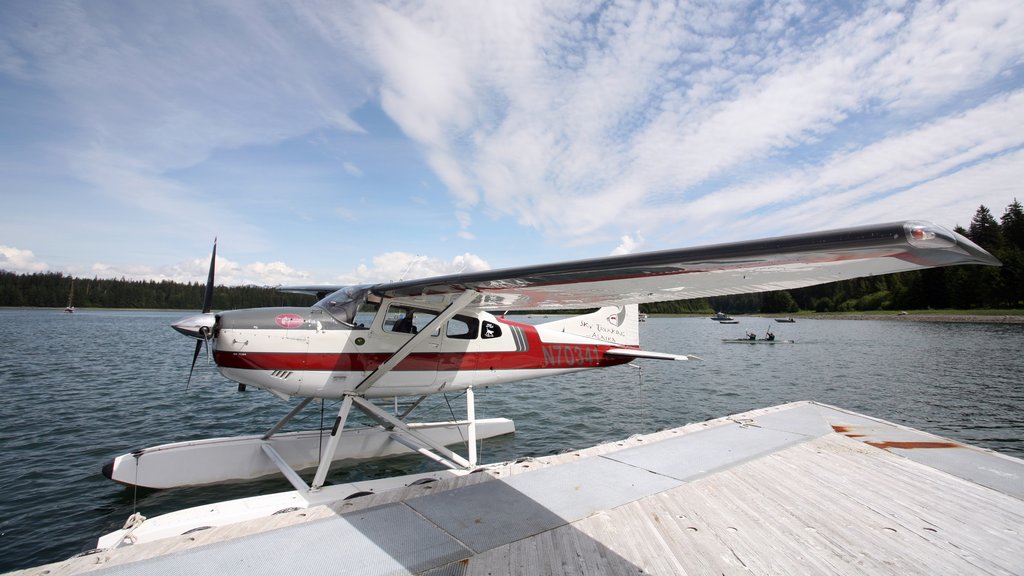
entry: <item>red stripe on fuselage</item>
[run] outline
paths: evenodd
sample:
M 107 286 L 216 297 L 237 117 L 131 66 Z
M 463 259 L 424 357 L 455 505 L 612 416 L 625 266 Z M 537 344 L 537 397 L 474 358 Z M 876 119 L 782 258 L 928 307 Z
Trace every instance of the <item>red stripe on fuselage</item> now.
M 399 363 L 394 370 L 407 371 L 507 370 L 593 368 L 613 366 L 629 362 L 632 358 L 604 355 L 605 351 L 619 346 L 607 345 L 542 343 L 535 326 L 513 322 L 500 317 L 500 323 L 521 328 L 527 339 L 528 347 L 526 351 L 496 351 L 435 353 L 413 353 Z M 391 357 L 392 353 L 306 353 L 236 352 L 215 351 L 214 360 L 220 367 L 259 370 L 362 372 L 371 371 Z

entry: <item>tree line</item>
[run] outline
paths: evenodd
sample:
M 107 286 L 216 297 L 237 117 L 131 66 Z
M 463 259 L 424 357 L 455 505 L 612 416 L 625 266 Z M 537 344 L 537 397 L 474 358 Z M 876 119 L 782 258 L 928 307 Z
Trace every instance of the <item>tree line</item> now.
M 1003 267 L 975 266 L 955 266 L 856 279 L 792 290 L 643 304 L 640 310 L 646 313 L 707 313 L 722 309 L 731 313 L 794 313 L 803 310 L 826 312 L 925 309 L 1024 308 L 1024 211 L 1016 198 L 998 220 L 984 204 L 978 208 L 967 229 L 958 226 L 955 230 L 1002 260 Z M 0 306 L 21 307 L 65 307 L 73 290 L 73 304 L 77 307 L 163 309 L 201 309 L 204 284 L 120 279 L 76 278 L 59 273 L 18 274 L 0 270 Z M 216 288 L 212 307 L 218 310 L 274 306 L 309 306 L 315 299 L 306 295 L 283 293 L 273 287 L 236 286 Z
M 117 279 L 90 279 L 76 278 L 59 273 L 17 274 L 0 270 L 0 306 L 21 307 L 66 307 L 70 299 L 75 307 L 88 308 L 168 309 L 187 310 L 198 310 L 202 308 L 205 285 L 198 283 Z M 272 287 L 248 286 L 218 286 L 214 291 L 212 307 L 217 310 L 275 306 L 308 306 L 315 300 L 309 295 L 283 293 Z

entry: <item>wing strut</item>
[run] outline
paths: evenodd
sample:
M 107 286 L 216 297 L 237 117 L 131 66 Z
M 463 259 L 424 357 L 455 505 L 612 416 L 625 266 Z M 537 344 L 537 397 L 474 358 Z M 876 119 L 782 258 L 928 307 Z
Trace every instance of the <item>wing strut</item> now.
M 437 316 L 393 354 L 390 358 L 380 365 L 359 384 L 353 389 L 353 394 L 361 396 L 379 380 L 409 355 L 418 344 L 432 335 L 434 330 L 470 304 L 479 294 L 474 291 L 465 291 L 456 298 Z

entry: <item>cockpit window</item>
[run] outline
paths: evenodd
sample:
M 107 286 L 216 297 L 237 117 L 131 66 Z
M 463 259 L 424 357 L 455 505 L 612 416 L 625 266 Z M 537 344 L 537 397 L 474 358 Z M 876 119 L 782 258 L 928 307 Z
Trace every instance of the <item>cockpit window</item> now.
M 437 316 L 437 312 L 419 308 L 415 308 L 403 305 L 393 305 L 388 308 L 384 321 L 384 330 L 391 332 L 395 332 L 415 334 Z M 438 334 L 435 329 L 435 336 Z
M 458 315 L 448 321 L 446 331 L 446 337 L 460 339 L 476 339 L 478 330 L 478 320 L 475 318 Z
M 368 306 L 377 306 L 380 301 L 369 292 L 368 286 L 362 285 L 356 286 L 348 286 L 330 294 L 315 304 L 314 307 L 321 308 L 337 320 L 353 327 L 358 327 L 356 315 Z

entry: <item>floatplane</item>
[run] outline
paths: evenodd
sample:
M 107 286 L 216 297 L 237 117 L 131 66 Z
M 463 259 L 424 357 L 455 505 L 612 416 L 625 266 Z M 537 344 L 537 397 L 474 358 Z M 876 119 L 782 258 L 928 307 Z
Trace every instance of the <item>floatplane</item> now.
M 298 396 L 302 400 L 265 434 L 177 443 L 138 450 L 118 457 L 103 467 L 104 475 L 122 484 L 158 488 L 210 484 L 282 473 L 296 490 L 262 504 L 204 506 L 204 514 L 218 508 L 223 517 L 196 519 L 197 513 L 184 511 L 178 520 L 151 519 L 153 538 L 178 533 L 190 523 L 207 527 L 259 514 L 269 514 L 288 504 L 304 507 L 368 491 L 436 479 L 442 474 L 468 474 L 478 468 L 476 440 L 515 431 L 511 420 L 475 418 L 474 390 L 533 378 L 622 365 L 639 359 L 696 360 L 694 355 L 642 350 L 639 337 L 640 303 L 789 289 L 865 276 L 960 264 L 1000 265 L 996 259 L 962 235 L 931 223 L 907 221 L 766 239 L 368 285 L 287 287 L 282 290 L 318 296 L 314 305 L 211 312 L 216 254 L 214 245 L 201 313 L 174 323 L 173 329 L 196 340 L 189 379 L 204 346 L 222 375 L 244 388 L 263 389 L 285 400 Z M 441 472 L 379 481 L 381 485 L 324 485 L 331 463 L 343 459 L 372 458 L 412 451 L 440 463 Z M 430 394 L 464 392 L 467 418 L 454 422 L 414 423 L 409 416 Z M 284 426 L 312 402 L 341 401 L 330 431 L 280 433 Z M 571 309 L 596 311 L 534 325 L 518 322 L 500 313 L 512 311 L 556 311 Z M 103 548 L 137 540 L 146 531 L 137 523 L 100 539 Z M 347 427 L 353 407 L 378 425 L 361 428 Z M 401 411 L 391 408 L 399 397 L 410 401 Z M 448 446 L 466 444 L 467 454 L 459 455 Z M 316 468 L 308 484 L 299 472 Z

